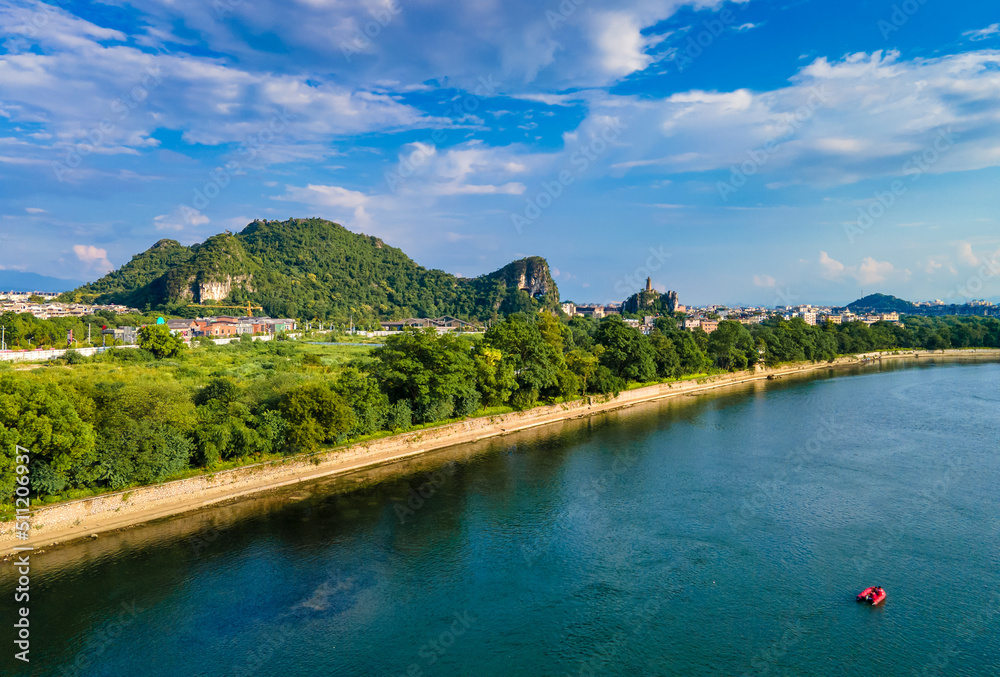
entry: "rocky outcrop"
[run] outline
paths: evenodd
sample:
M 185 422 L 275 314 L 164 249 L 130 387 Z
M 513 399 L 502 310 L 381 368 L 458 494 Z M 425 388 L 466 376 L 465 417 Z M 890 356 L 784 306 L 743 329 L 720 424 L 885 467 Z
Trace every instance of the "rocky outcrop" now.
M 256 291 L 249 283 L 252 277 L 248 275 L 239 275 L 237 276 L 229 276 L 217 281 L 207 281 L 193 285 L 192 296 L 195 302 L 202 303 L 209 301 L 219 302 L 225 300 L 235 287 L 251 292 Z
M 652 288 L 651 280 L 647 279 L 646 288 L 634 294 L 623 302 L 622 311 L 633 313 L 654 312 L 666 314 L 674 313 L 679 304 L 678 292 L 671 291 L 661 294 Z
M 553 292 L 558 296 L 556 285 L 552 278 L 547 261 L 541 257 L 529 257 L 511 263 L 487 277 L 501 280 L 509 288 L 517 289 L 525 291 L 534 298 L 541 298 Z

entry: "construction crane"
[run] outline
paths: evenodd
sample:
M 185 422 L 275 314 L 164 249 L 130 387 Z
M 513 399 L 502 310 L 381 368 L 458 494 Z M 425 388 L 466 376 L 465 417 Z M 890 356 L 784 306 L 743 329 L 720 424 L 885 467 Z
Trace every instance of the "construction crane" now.
M 245 309 L 247 312 L 247 317 L 253 317 L 253 310 L 263 310 L 263 308 L 259 306 L 254 306 L 249 303 L 245 306 L 221 305 L 210 305 L 210 306 L 199 304 L 189 304 L 189 307 L 195 307 L 205 309 Z

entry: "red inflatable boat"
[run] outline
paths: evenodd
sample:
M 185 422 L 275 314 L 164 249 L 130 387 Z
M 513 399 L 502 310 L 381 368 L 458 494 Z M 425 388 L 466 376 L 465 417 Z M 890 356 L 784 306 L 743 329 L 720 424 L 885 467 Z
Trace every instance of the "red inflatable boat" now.
M 880 604 L 886 597 L 886 591 L 880 586 L 872 586 L 859 593 L 856 599 L 860 602 L 866 602 L 873 606 Z

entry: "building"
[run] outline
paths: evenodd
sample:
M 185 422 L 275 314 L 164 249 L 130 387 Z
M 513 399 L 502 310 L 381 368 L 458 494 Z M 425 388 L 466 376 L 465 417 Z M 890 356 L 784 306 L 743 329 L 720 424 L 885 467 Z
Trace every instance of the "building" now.
M 606 315 L 604 307 L 599 305 L 592 305 L 588 306 L 577 306 L 577 314 L 587 317 L 598 319 L 603 319 Z
M 410 318 L 398 321 L 380 322 L 382 331 L 401 331 L 409 327 L 424 329 L 431 328 L 441 333 L 453 331 L 469 331 L 478 329 L 478 325 L 450 316 L 444 316 L 437 318 Z
M 173 319 L 166 321 L 166 325 L 173 334 L 177 335 L 186 340 L 188 340 L 193 337 L 198 329 L 198 327 L 194 320 L 186 319 Z
M 701 329 L 707 333 L 710 334 L 718 328 L 719 322 L 718 320 L 713 320 L 705 319 L 701 321 Z
M 101 332 L 103 343 L 113 342 L 123 345 L 133 345 L 137 343 L 137 331 L 135 327 L 129 326 L 121 326 L 123 327 L 113 328 L 103 327 Z
M 576 314 L 577 310 L 576 304 L 571 302 L 566 302 L 561 304 L 561 308 L 563 312 L 570 317 L 572 317 Z

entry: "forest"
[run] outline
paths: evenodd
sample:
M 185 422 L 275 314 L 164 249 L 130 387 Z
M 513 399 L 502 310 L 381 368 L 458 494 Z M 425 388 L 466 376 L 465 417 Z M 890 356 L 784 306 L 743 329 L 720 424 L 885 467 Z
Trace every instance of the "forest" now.
M 321 219 L 290 219 L 286 221 L 253 221 L 238 233 L 223 232 L 187 248 L 175 240 L 163 239 L 100 279 L 59 296 L 61 302 L 118 303 L 147 312 L 154 310 L 184 318 L 211 312 L 210 305 L 220 301 L 228 305 L 259 304 L 269 316 L 347 323 L 349 319 L 357 326 L 374 328 L 378 320 L 448 315 L 477 320 L 490 320 L 514 312 L 556 308 L 560 295 L 544 258 L 526 257 L 491 273 L 472 278 L 457 277 L 443 271 L 421 267 L 402 251 L 372 236 L 354 233 L 337 224 Z M 209 308 L 192 308 L 190 304 L 206 304 Z
M 831 360 L 840 355 L 877 350 L 1000 347 L 1000 320 L 973 317 L 905 318 L 904 327 L 887 323 L 811 326 L 800 320 L 773 319 L 752 327 L 725 320 L 714 333 L 680 331 L 675 317 L 657 319 L 656 328 L 646 336 L 615 315 L 601 321 L 534 312 L 513 314 L 479 335 L 439 334 L 431 330 L 409 330 L 390 336 L 378 347 L 315 344 L 288 340 L 256 342 L 248 338 L 223 346 L 207 342 L 188 347 L 162 327 L 142 331 L 139 348 L 117 348 L 88 359 L 72 351 L 48 364 L 16 367 L 0 362 L 0 502 L 8 502 L 14 487 L 14 445 L 31 450 L 31 489 L 40 500 L 53 501 L 131 487 L 303 452 L 471 416 L 504 412 L 585 396 L 605 396 L 642 384 L 752 368 L 760 361 L 771 367 L 787 362 Z

